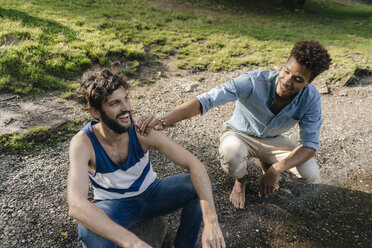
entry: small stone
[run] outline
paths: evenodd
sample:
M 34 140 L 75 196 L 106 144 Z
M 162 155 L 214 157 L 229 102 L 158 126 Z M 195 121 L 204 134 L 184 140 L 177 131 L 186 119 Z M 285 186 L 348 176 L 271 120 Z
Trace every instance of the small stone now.
M 344 90 L 345 91 L 340 91 L 339 94 L 339 96 L 348 96 L 348 92 Z
M 319 89 L 319 93 L 322 94 L 329 94 L 330 92 L 330 90 L 328 86 L 326 85 L 325 85 Z
M 186 93 L 187 92 L 191 92 L 195 90 L 199 85 L 199 83 L 195 82 L 190 84 L 189 84 L 185 86 Z

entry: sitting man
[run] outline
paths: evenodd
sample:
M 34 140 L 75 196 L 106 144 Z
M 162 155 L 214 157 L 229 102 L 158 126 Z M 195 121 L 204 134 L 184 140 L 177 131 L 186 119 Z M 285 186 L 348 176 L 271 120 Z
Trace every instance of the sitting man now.
M 259 159 L 264 173 L 260 184 L 259 195 L 266 196 L 273 193 L 278 187 L 281 172 L 286 172 L 303 182 L 310 183 L 316 181 L 319 176 L 319 168 L 313 157 L 320 143 L 319 139 L 321 123 L 321 101 L 319 92 L 311 83 L 318 75 L 329 68 L 331 60 L 327 51 L 318 41 L 300 41 L 294 46 L 286 63 L 280 72 L 268 71 L 253 71 L 245 73 L 189 101 L 178 106 L 160 119 L 150 115 L 141 117 L 136 124 L 141 134 L 149 134 L 152 128 L 161 130 L 170 125 L 199 114 L 204 114 L 212 108 L 232 101 L 236 102 L 232 117 L 224 125 L 220 140 L 219 152 L 222 169 L 236 179 L 229 201 L 237 208 L 243 208 L 245 203 L 245 193 L 248 157 L 255 157 Z M 299 123 L 301 144 L 297 145 L 283 134 L 297 123 Z
M 202 241 L 203 247 L 225 247 L 224 239 L 218 222 L 213 200 L 211 184 L 204 166 L 197 158 L 180 146 L 171 141 L 163 132 L 153 132 L 147 136 L 137 136 L 131 113 L 131 104 L 128 98 L 128 84 L 122 79 L 105 68 L 84 73 L 81 84 L 77 92 L 77 99 L 89 112 L 96 120 L 89 123 L 71 139 L 69 151 L 70 166 L 68 178 L 67 197 L 69 209 L 69 215 L 79 222 L 78 230 L 80 239 L 84 247 L 151 247 L 127 229 L 138 222 L 155 217 L 168 214 L 183 207 L 179 228 L 174 243 L 174 247 L 195 247 L 197 241 L 202 218 L 204 222 Z M 175 175 L 158 180 L 152 168 L 148 151 L 151 146 L 182 167 L 188 169 L 191 174 Z M 94 189 L 94 197 L 96 204 L 91 203 L 87 198 L 89 186 L 89 179 Z

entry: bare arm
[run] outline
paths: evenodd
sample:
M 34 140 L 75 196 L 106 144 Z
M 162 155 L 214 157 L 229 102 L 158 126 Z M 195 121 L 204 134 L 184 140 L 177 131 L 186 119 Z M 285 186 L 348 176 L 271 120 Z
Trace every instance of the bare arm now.
M 176 107 L 161 118 L 164 122 L 166 126 L 163 126 L 159 119 L 155 118 L 155 116 L 151 115 L 141 117 L 136 121 L 136 125 L 137 129 L 140 134 L 149 134 L 153 128 L 156 130 L 163 130 L 164 128 L 174 124 L 185 119 L 190 118 L 199 114 L 201 114 L 201 104 L 197 98 L 192 98 L 192 99 Z
M 201 105 L 198 99 L 196 97 L 192 99 L 180 105 L 179 105 L 169 112 L 162 118 L 165 122 L 167 127 L 185 119 L 201 114 Z
M 216 212 L 213 200 L 211 185 L 205 166 L 194 156 L 188 151 L 168 138 L 164 133 L 155 131 L 150 134 L 146 137 L 141 137 L 140 140 L 143 140 L 146 145 L 153 147 L 166 156 L 175 163 L 188 170 L 189 169 L 191 181 L 195 189 L 200 200 L 201 209 L 203 214 L 204 230 L 203 229 L 202 241 L 203 247 L 225 247 L 225 244 L 222 232 L 219 226 Z
M 292 151 L 286 158 L 272 165 L 266 172 L 263 176 L 261 180 L 259 195 L 263 195 L 265 196 L 270 194 L 274 192 L 278 188 L 278 184 L 280 176 L 280 173 L 297 166 L 305 162 L 315 155 L 315 150 L 311 148 L 299 146 L 292 150 Z
M 87 200 L 87 196 L 89 187 L 88 168 L 88 164 L 92 154 L 92 147 L 90 142 L 85 134 L 80 133 L 72 139 L 70 144 L 69 153 L 70 164 L 67 185 L 67 198 L 69 209 L 69 215 L 73 218 L 77 220 L 80 224 L 102 237 L 113 242 L 121 247 L 151 247 L 142 241 L 135 235 L 113 221 L 99 208 L 91 202 Z

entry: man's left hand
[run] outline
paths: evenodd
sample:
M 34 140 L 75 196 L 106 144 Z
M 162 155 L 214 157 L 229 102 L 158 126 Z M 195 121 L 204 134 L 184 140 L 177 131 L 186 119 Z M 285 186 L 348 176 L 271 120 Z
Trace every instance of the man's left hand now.
M 145 116 L 141 116 L 135 119 L 135 123 L 137 132 L 141 135 L 146 136 L 150 133 L 152 129 L 158 130 L 160 131 L 164 129 L 159 119 L 152 115 L 143 115 Z
M 218 223 L 216 222 L 214 223 L 210 223 L 204 226 L 202 237 L 202 247 L 205 248 L 225 248 L 226 246 L 222 232 Z
M 265 196 L 265 197 L 271 194 L 276 190 L 279 188 L 278 184 L 280 177 L 280 172 L 274 168 L 273 164 L 266 172 L 263 176 L 260 182 L 260 185 L 259 196 Z

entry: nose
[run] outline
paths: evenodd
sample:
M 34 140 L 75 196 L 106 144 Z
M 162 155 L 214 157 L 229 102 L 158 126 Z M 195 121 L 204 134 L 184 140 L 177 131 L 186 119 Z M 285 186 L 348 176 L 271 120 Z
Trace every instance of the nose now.
M 292 83 L 292 79 L 291 75 L 287 75 L 283 78 L 282 82 L 283 86 L 287 88 L 290 87 L 291 87 Z
M 131 103 L 128 101 L 122 101 L 121 106 L 121 110 L 123 111 L 127 111 L 131 110 Z

